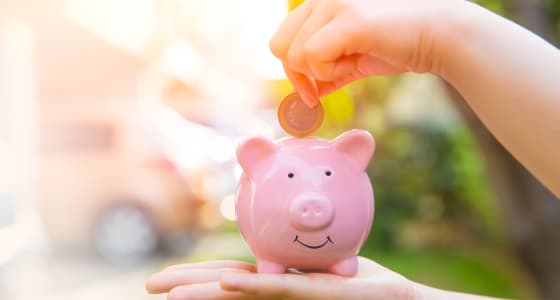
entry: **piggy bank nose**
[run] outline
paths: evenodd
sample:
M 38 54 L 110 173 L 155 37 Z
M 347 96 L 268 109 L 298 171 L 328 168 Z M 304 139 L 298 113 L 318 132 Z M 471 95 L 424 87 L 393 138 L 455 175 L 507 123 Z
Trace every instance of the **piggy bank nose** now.
M 334 216 L 334 208 L 331 202 L 323 196 L 319 195 L 310 195 L 296 198 L 291 205 L 290 212 L 292 225 L 298 229 L 304 231 L 310 231 L 319 230 L 324 228 L 331 224 Z

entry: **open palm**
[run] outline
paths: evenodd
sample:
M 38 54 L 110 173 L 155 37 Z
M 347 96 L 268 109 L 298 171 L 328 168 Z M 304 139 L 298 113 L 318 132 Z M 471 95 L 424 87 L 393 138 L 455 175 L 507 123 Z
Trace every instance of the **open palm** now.
M 359 273 L 354 278 L 347 278 L 329 274 L 317 273 L 302 274 L 294 272 L 280 275 L 274 274 L 257 274 L 255 265 L 243 262 L 233 261 L 213 261 L 190 264 L 175 265 L 151 276 L 146 283 L 147 290 L 151 293 L 169 293 L 168 299 L 173 300 L 192 299 L 227 300 L 260 299 L 354 299 L 412 300 L 416 299 L 414 283 L 399 275 L 370 260 L 359 257 Z

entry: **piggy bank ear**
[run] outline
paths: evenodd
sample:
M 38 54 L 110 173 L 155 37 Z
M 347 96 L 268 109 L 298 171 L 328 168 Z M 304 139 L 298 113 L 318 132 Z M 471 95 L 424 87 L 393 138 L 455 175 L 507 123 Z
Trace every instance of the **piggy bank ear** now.
M 354 129 L 339 135 L 338 137 L 331 141 L 332 146 L 337 150 L 342 152 L 348 154 L 350 158 L 357 162 L 361 169 L 365 170 L 375 151 L 375 142 L 371 134 L 367 131 Z
M 239 163 L 245 172 L 249 174 L 253 172 L 255 168 L 258 163 L 274 154 L 277 150 L 276 145 L 272 142 L 265 138 L 261 137 L 256 137 L 247 140 L 240 144 L 237 149 L 237 158 Z

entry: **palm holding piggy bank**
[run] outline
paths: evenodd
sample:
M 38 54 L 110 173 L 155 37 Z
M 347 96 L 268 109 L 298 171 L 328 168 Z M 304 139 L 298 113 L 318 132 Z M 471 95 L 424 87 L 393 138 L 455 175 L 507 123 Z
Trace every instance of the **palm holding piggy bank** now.
M 367 238 L 372 224 L 374 211 L 374 198 L 371 183 L 365 171 L 375 151 L 375 140 L 366 130 L 351 130 L 330 141 L 317 138 L 289 138 L 273 142 L 261 137 L 249 139 L 239 146 L 237 152 L 238 161 L 243 169 L 236 195 L 236 213 L 240 232 L 256 257 L 258 273 L 284 273 L 289 267 L 304 271 L 324 271 L 343 276 L 354 276 L 357 271 L 357 254 Z

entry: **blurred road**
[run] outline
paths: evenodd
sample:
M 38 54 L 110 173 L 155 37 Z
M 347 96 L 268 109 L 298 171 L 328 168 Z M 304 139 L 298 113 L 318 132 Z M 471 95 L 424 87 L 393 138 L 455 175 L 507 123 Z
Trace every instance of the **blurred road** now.
M 29 253 L 21 255 L 5 265 L 0 265 L 0 300 L 121 300 L 126 299 L 145 300 L 166 299 L 166 295 L 147 295 L 144 288 L 144 281 L 152 273 L 161 269 L 165 266 L 186 260 L 185 256 L 173 257 L 157 257 L 136 267 L 115 267 L 95 256 L 84 254 L 45 254 L 43 250 L 36 253 Z M 237 258 L 250 256 L 248 249 L 237 233 L 207 235 L 190 251 L 189 260 L 201 260 L 223 258 Z
M 36 256 L 22 259 L 10 265 L 0 269 L 0 299 L 5 300 L 93 300 L 104 299 L 108 300 L 117 299 L 166 299 L 162 296 L 155 296 L 147 295 L 144 290 L 144 281 L 147 275 L 160 266 L 161 260 L 154 260 L 141 266 L 127 269 L 113 267 L 93 257 L 72 257 L 56 256 L 44 257 Z

